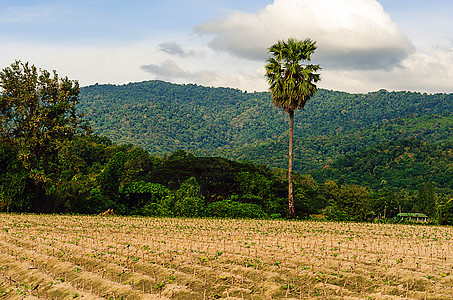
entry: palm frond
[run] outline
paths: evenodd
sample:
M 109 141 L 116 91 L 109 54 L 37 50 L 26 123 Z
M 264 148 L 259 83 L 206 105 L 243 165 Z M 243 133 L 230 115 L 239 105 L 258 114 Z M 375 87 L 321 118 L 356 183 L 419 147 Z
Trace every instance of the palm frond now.
M 268 49 L 270 55 L 267 59 L 267 64 L 265 65 L 267 81 L 269 85 L 269 90 L 271 93 L 273 102 L 276 107 L 292 111 L 304 107 L 306 103 L 313 95 L 317 90 L 316 84 L 320 79 L 320 74 L 316 73 L 321 69 L 318 65 L 304 64 L 305 60 L 309 62 L 314 51 L 317 49 L 316 42 L 309 39 L 302 41 L 292 38 L 285 41 L 279 41 Z

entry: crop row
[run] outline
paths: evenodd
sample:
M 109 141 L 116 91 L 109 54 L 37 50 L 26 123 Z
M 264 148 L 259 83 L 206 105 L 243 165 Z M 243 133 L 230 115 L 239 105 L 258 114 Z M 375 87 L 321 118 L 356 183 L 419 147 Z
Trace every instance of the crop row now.
M 304 299 L 345 299 L 349 297 L 379 299 L 390 297 L 401 297 L 417 299 L 450 299 L 453 295 L 452 281 L 453 255 L 452 230 L 447 227 L 284 221 L 199 219 L 38 215 L 18 215 L 2 214 L 0 224 L 0 295 L 49 299 L 69 299 L 88 296 L 103 299 L 207 299 L 230 298 L 255 299 L 285 298 Z

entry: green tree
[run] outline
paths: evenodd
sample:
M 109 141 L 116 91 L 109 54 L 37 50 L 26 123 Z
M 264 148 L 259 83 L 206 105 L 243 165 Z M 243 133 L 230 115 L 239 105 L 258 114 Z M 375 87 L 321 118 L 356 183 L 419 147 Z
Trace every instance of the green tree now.
M 45 70 L 38 71 L 36 67 L 16 60 L 11 66 L 0 71 L 0 143 L 9 145 L 17 150 L 17 158 L 22 164 L 28 175 L 30 184 L 34 190 L 32 209 L 36 211 L 48 206 L 45 202 L 45 190 L 55 181 L 59 179 L 60 167 L 58 163 L 58 152 L 61 147 L 80 134 L 91 132 L 90 128 L 75 109 L 79 101 L 79 86 L 77 82 L 70 80 L 66 77 L 60 78 L 56 72 L 51 73 Z
M 371 204 L 370 191 L 365 187 L 357 185 L 344 185 L 340 187 L 339 192 L 336 203 L 337 207 L 341 210 L 345 212 L 351 220 L 360 222 L 373 220 L 373 214 Z
M 4 211 L 11 212 L 11 211 L 24 212 L 30 211 L 31 207 L 29 196 L 26 192 L 27 173 L 20 161 L 17 158 L 17 151 L 14 149 L 5 145 L 0 145 L 0 211 Z
M 427 182 L 420 184 L 418 188 L 418 192 L 415 198 L 415 202 L 413 208 L 412 207 L 413 212 L 419 212 L 427 214 L 430 217 L 435 217 L 436 212 L 437 200 L 437 196 L 434 190 L 434 186 L 432 182 Z
M 127 159 L 125 152 L 120 151 L 113 156 L 108 163 L 100 177 L 100 185 L 102 193 L 107 196 L 113 200 L 117 198 L 120 185 L 123 173 L 124 166 Z
M 200 194 L 200 187 L 195 177 L 190 177 L 182 183 L 181 187 L 174 193 L 166 197 L 163 201 L 163 206 L 170 215 L 181 217 L 201 217 L 204 204 L 204 200 Z
M 289 218 L 295 218 L 295 210 L 292 179 L 293 155 L 293 135 L 294 111 L 298 109 L 303 109 L 308 100 L 314 95 L 317 90 L 316 82 L 320 81 L 320 75 L 316 72 L 320 70 L 319 65 L 307 64 L 303 64 L 302 62 L 311 60 L 311 55 L 317 48 L 316 43 L 310 39 L 302 41 L 291 38 L 286 41 L 279 41 L 268 49 L 270 56 L 267 60 L 266 69 L 266 75 L 273 103 L 278 108 L 284 109 L 289 114 L 289 166 L 288 173 L 289 189 L 288 193 L 289 207 Z
M 167 188 L 160 184 L 142 181 L 136 182 L 129 182 L 125 184 L 120 186 L 119 191 L 121 199 L 120 203 L 125 204 L 128 214 L 148 215 L 158 215 L 156 208 L 161 205 L 162 199 L 169 194 L 169 190 Z
M 441 225 L 453 225 L 453 199 L 450 199 L 445 203 L 438 206 L 438 223 Z
M 42 157 L 51 154 L 66 141 L 70 139 L 78 133 L 88 131 L 89 127 L 76 111 L 76 106 L 78 102 L 79 86 L 77 81 L 71 81 L 66 77 L 60 79 L 55 70 L 52 75 L 46 70 L 37 71 L 35 66 L 17 61 L 10 66 L 4 69 L 0 73 L 0 137 L 2 141 L 7 141 L 15 145 L 19 152 L 19 156 L 28 170 L 34 170 L 38 168 Z
M 390 219 L 397 216 L 400 203 L 396 192 L 390 190 L 386 187 L 384 187 L 372 193 L 372 198 L 371 205 L 374 212 L 380 217 L 386 219 Z

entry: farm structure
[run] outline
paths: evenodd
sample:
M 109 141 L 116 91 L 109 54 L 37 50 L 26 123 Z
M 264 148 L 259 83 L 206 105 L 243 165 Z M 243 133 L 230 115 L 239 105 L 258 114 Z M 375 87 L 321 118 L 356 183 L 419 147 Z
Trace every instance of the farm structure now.
M 424 214 L 420 213 L 400 213 L 397 215 L 397 219 L 398 218 L 409 221 L 416 222 L 427 222 L 428 218 L 428 216 Z

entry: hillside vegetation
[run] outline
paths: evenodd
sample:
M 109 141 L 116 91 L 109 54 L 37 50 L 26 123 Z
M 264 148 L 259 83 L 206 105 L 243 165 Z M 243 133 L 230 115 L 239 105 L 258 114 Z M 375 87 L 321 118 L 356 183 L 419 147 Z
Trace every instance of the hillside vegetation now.
M 410 189 L 421 184 L 426 181 L 432 182 L 440 189 L 451 189 L 453 186 L 453 144 L 434 145 L 415 140 L 401 140 L 395 142 L 385 143 L 354 154 L 349 154 L 342 157 L 332 163 L 329 167 L 312 171 L 311 174 L 318 180 L 322 182 L 326 180 L 334 180 L 340 184 L 349 183 L 359 184 L 368 186 L 374 189 L 378 189 L 384 185 L 399 189 Z
M 117 143 L 130 143 L 142 147 L 156 155 L 168 154 L 181 149 L 200 155 L 211 156 L 221 156 L 232 159 L 250 161 L 274 167 L 287 167 L 287 116 L 283 111 L 275 109 L 268 93 L 262 92 L 249 93 L 229 88 L 212 88 L 195 85 L 180 85 L 159 81 L 148 81 L 118 86 L 114 85 L 96 85 L 82 88 L 80 96 L 81 101 L 79 109 L 89 121 L 95 133 L 108 137 Z M 320 90 L 307 105 L 305 110 L 295 113 L 295 169 L 300 172 L 322 167 L 342 156 L 395 140 L 413 138 L 432 143 L 440 143 L 452 140 L 453 120 L 453 94 L 438 94 L 432 95 L 408 92 L 389 92 L 382 90 L 366 94 L 354 94 L 324 90 Z
M 285 113 L 273 107 L 267 93 L 248 93 L 226 88 L 210 88 L 193 85 L 179 85 L 156 81 L 137 83 L 119 86 L 97 85 L 79 90 L 77 83 L 66 78 L 62 80 L 32 66 L 18 62 L 2 72 L 0 134 L 0 211 L 15 212 L 97 214 L 112 208 L 117 214 L 168 217 L 286 218 L 288 210 L 286 170 L 281 167 L 287 153 Z M 369 221 L 382 217 L 393 218 L 399 211 L 425 213 L 434 221 L 444 224 L 453 224 L 452 142 L 450 137 L 452 122 L 452 95 L 424 95 L 416 93 L 390 93 L 383 91 L 361 95 L 322 90 L 296 118 L 298 171 L 294 179 L 294 196 L 297 218 L 302 219 L 321 214 L 328 220 Z M 84 112 L 96 134 L 77 111 Z

